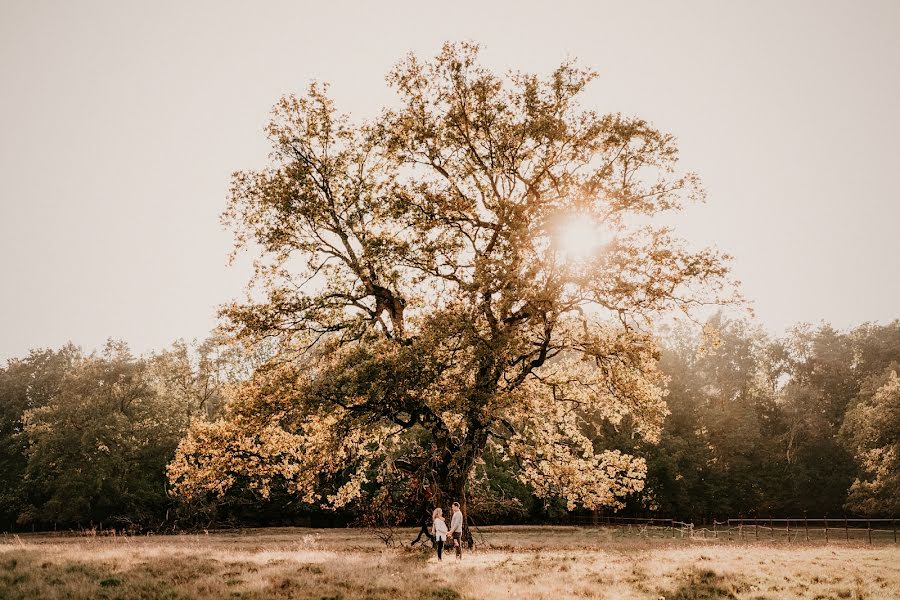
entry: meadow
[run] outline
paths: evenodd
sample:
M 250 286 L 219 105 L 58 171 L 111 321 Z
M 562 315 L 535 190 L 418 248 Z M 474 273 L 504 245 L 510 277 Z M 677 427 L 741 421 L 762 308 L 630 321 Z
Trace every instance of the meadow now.
M 439 563 L 433 551 L 406 547 L 387 548 L 370 530 L 277 528 L 163 536 L 7 535 L 0 537 L 0 598 L 23 599 L 111 599 L 246 598 L 383 599 L 574 598 L 678 600 L 728 598 L 747 599 L 892 599 L 900 597 L 900 548 L 893 544 L 869 545 L 857 542 L 803 543 L 647 538 L 623 535 L 613 527 L 492 527 L 481 530 L 482 543 L 459 562 L 450 557 Z M 412 531 L 399 531 L 400 539 L 412 539 Z

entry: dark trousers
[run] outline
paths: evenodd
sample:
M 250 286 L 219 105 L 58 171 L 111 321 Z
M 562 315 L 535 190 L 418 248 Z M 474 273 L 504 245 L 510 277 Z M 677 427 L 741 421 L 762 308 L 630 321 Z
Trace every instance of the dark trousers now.
M 442 560 L 442 554 L 444 546 L 444 540 L 436 540 L 436 545 L 438 557 L 439 560 Z

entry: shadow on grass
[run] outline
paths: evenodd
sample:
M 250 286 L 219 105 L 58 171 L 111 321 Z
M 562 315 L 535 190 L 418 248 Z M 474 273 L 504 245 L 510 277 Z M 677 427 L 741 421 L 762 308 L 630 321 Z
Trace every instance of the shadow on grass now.
M 678 587 L 673 590 L 660 590 L 660 595 L 667 600 L 708 600 L 737 599 L 738 595 L 749 590 L 749 584 L 732 575 L 722 576 L 711 570 L 691 568 L 682 571 L 678 578 Z
M 394 567 L 405 572 L 406 578 L 401 580 L 380 576 L 369 568 L 364 569 L 339 561 L 316 564 L 304 564 L 280 559 L 262 563 L 247 561 L 224 561 L 206 557 L 183 555 L 141 557 L 127 561 L 83 561 L 78 558 L 50 560 L 33 551 L 23 551 L 15 557 L 0 557 L 0 598 L 14 600 L 126 600 L 134 598 L 153 600 L 219 599 L 266 600 L 320 599 L 347 600 L 365 599 L 378 600 L 462 600 L 462 595 L 450 587 L 435 587 L 433 582 L 421 569 L 423 562 L 399 556 Z

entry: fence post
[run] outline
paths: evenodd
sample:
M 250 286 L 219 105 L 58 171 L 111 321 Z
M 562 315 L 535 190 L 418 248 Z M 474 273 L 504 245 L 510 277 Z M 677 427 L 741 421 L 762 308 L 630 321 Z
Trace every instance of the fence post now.
M 872 533 L 871 524 L 870 520 L 867 520 L 868 540 L 868 541 L 871 546 L 872 542 Z
M 775 539 L 775 535 L 773 519 L 772 515 L 770 513 L 770 528 L 771 536 L 773 540 Z
M 671 520 L 672 532 L 672 538 L 675 538 L 676 533 L 675 530 L 675 523 L 674 519 Z
M 758 542 L 759 539 L 758 530 L 758 519 L 754 517 L 754 528 L 755 538 Z
M 717 539 L 717 532 L 716 525 L 717 525 L 715 517 L 713 517 L 713 524 L 714 538 Z M 895 528 L 895 543 L 896 541 L 896 526 Z
M 741 515 L 739 523 L 739 531 L 740 539 L 742 540 L 744 539 L 743 524 L 743 518 Z
M 790 520 L 788 517 L 787 522 L 786 529 L 786 533 L 787 541 L 789 542 L 791 541 L 790 536 Z
M 849 534 L 848 523 L 846 515 L 845 515 L 844 519 L 845 527 L 845 538 L 849 543 Z
M 804 514 L 804 522 L 805 536 L 806 542 L 809 542 L 809 537 L 808 522 L 807 517 L 805 511 Z
M 824 520 L 825 543 L 828 544 L 829 539 L 828 536 L 828 524 L 827 515 L 825 515 Z
M 897 532 L 896 519 L 895 517 L 892 521 L 893 528 L 894 542 L 896 545 L 897 541 Z

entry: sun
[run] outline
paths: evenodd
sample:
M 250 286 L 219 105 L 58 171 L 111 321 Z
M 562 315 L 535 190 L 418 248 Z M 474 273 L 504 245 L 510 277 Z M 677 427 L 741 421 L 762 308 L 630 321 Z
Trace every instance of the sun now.
M 556 241 L 562 258 L 567 262 L 579 262 L 587 260 L 597 253 L 602 244 L 600 228 L 588 214 L 572 214 L 565 218 L 560 224 L 557 230 Z

